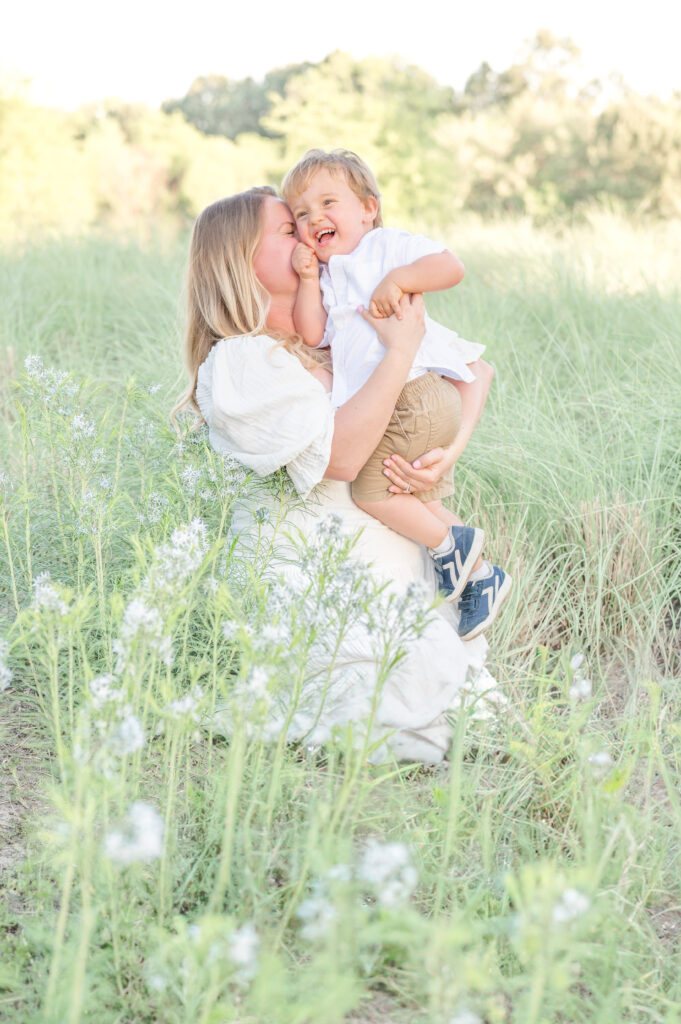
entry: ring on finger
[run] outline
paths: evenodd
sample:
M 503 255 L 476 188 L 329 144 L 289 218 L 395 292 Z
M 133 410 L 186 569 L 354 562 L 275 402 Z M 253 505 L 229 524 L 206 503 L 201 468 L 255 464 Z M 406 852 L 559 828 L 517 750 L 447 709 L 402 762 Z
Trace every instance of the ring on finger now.
M 403 489 L 403 493 L 410 493 L 411 489 L 411 487 L 410 483 L 407 483 L 405 487 Z

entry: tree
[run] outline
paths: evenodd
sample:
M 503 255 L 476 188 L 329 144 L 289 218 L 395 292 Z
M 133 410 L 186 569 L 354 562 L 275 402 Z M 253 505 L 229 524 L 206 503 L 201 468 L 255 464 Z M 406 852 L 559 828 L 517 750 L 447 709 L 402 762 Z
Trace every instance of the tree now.
M 250 77 L 236 81 L 220 75 L 210 75 L 199 77 L 194 81 L 185 97 L 165 102 L 162 108 L 167 114 L 179 110 L 188 121 L 205 134 L 225 136 L 235 140 L 239 135 L 249 133 L 271 138 L 273 134 L 264 127 L 264 120 L 270 111 L 273 96 L 282 96 L 288 79 L 312 66 L 309 62 L 271 71 L 259 83 Z
M 289 79 L 283 96 L 273 101 L 271 113 L 265 120 L 265 127 L 281 138 L 281 174 L 310 147 L 334 148 L 343 147 L 355 150 L 368 162 L 378 177 L 388 218 L 436 222 L 449 202 L 453 174 L 452 155 L 440 141 L 441 128 L 446 119 L 454 117 L 454 93 L 419 68 L 399 61 L 373 58 L 356 61 L 346 54 L 336 51 L 319 64 Z

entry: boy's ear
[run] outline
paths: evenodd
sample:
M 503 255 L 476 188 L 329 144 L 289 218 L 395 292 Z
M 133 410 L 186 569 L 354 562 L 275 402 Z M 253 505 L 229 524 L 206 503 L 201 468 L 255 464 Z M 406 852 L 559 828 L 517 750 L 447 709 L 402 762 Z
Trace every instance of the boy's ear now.
M 369 196 L 364 202 L 364 207 L 366 215 L 365 222 L 373 222 L 377 216 L 378 210 L 378 200 L 373 196 Z

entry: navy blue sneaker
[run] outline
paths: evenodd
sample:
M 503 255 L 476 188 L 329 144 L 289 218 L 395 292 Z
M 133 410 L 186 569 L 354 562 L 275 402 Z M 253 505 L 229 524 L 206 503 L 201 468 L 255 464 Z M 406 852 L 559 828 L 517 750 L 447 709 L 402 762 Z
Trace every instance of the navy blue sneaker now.
M 494 621 L 501 605 L 511 590 L 512 580 L 499 566 L 493 565 L 491 575 L 479 580 L 467 583 L 462 593 L 459 603 L 460 619 L 458 629 L 459 636 L 465 640 L 470 640 L 477 636 Z
M 470 574 L 482 550 L 484 542 L 484 533 L 481 529 L 465 526 L 451 526 L 449 531 L 453 542 L 453 549 L 447 554 L 439 555 L 430 550 L 431 556 L 434 560 L 439 587 L 446 601 L 454 601 L 461 595 Z

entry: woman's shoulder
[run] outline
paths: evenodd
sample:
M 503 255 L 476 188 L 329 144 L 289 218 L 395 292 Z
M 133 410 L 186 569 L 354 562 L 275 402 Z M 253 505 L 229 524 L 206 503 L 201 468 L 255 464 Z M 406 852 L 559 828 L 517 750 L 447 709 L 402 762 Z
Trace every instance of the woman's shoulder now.
M 200 404 L 233 403 L 238 395 L 241 401 L 247 396 L 257 397 L 258 401 L 265 402 L 283 394 L 305 396 L 309 391 L 319 389 L 319 383 L 303 366 L 299 359 L 285 348 L 280 342 L 268 335 L 246 335 L 224 338 L 214 344 L 209 354 L 199 368 L 197 380 L 197 398 Z
M 226 371 L 241 374 L 247 371 L 253 372 L 259 370 L 267 371 L 271 369 L 295 369 L 295 364 L 301 365 L 276 339 L 266 335 L 242 335 L 223 338 L 215 343 L 199 369 L 199 378 L 210 379 L 217 370 L 222 374 Z

